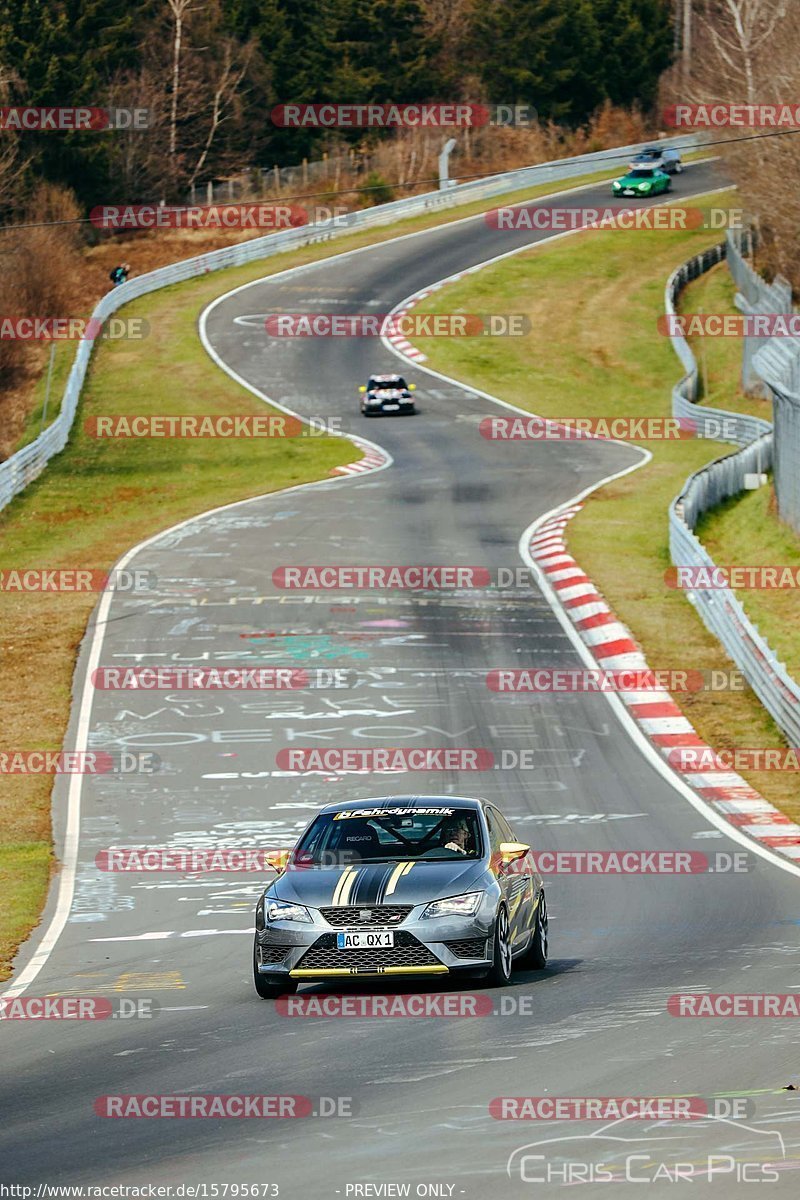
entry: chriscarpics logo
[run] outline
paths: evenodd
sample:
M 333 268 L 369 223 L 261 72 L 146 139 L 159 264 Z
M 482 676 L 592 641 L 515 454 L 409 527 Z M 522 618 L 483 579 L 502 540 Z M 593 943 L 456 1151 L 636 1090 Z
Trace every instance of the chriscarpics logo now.
M 624 1116 L 588 1134 L 564 1135 L 538 1139 L 514 1150 L 507 1160 L 506 1175 L 518 1184 L 570 1186 L 585 1184 L 631 1183 L 636 1184 L 717 1183 L 721 1198 L 728 1195 L 733 1184 L 776 1183 L 787 1164 L 786 1148 L 781 1132 L 712 1113 L 703 1122 L 658 1120 L 643 1128 L 641 1121 Z M 737 1112 L 735 1098 L 730 1101 L 731 1113 Z

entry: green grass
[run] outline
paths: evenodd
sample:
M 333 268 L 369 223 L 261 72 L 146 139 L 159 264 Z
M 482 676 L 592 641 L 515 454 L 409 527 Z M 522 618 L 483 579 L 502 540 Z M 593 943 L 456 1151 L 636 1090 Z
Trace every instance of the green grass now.
M 689 341 L 698 362 L 702 391 L 702 403 L 709 406 L 772 420 L 772 407 L 771 400 L 748 396 L 741 390 L 742 343 L 740 338 L 690 337 Z M 688 285 L 682 294 L 679 307 L 682 313 L 738 313 L 734 301 L 736 286 L 724 261 Z
M 435 369 L 546 417 L 669 416 L 672 386 L 681 371 L 668 339 L 656 333 L 666 278 L 677 265 L 720 238 L 710 232 L 610 231 L 575 235 L 497 263 L 438 292 L 418 308 L 425 312 L 526 312 L 532 321 L 531 335 L 521 338 L 416 339 Z M 653 668 L 726 669 L 730 664 L 716 639 L 708 632 L 682 593 L 667 588 L 664 577 L 669 565 L 667 509 L 689 473 L 731 449 L 718 443 L 684 440 L 642 442 L 654 455 L 647 466 L 600 489 L 568 527 L 572 552 L 638 640 Z M 721 748 L 782 745 L 779 731 L 751 692 L 676 694 L 676 701 L 709 744 Z M 795 782 L 773 772 L 748 774 L 749 781 L 788 814 L 800 818 Z
M 741 493 L 705 515 L 698 524 L 697 532 L 715 562 L 722 566 L 788 566 L 800 569 L 800 543 L 792 529 L 779 520 L 771 486 L 756 491 Z M 736 592 L 748 615 L 795 679 L 800 679 L 800 617 L 798 611 L 798 594 L 796 589 L 749 589 Z

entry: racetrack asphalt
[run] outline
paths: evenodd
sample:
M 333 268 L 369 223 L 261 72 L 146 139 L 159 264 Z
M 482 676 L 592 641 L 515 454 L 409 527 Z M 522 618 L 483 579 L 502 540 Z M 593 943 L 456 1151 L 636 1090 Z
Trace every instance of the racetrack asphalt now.
M 89 712 L 89 745 L 156 752 L 163 763 L 157 774 L 83 780 L 76 892 L 65 928 L 27 994 L 154 997 L 162 1008 L 151 1020 L 0 1022 L 4 1075 L 0 1147 L 3 1181 L 26 1184 L 276 1184 L 285 1198 L 393 1194 L 354 1186 L 409 1185 L 412 1194 L 534 1196 L 545 1163 L 513 1152 L 544 1139 L 575 1137 L 577 1142 L 527 1152 L 623 1167 L 627 1154 L 694 1165 L 690 1195 L 740 1193 L 744 1163 L 783 1163 L 769 1194 L 788 1194 L 798 1153 L 797 1102 L 776 1090 L 798 1074 L 792 1021 L 680 1019 L 667 1014 L 667 998 L 676 992 L 790 992 L 797 987 L 800 880 L 756 856 L 748 873 L 614 877 L 567 875 L 547 879 L 552 962 L 544 972 L 516 971 L 509 988 L 491 992 L 496 1015 L 470 1019 L 287 1018 L 254 995 L 251 973 L 252 909 L 265 880 L 260 874 L 123 874 L 98 871 L 94 856 L 107 846 L 288 846 L 320 805 L 332 799 L 407 793 L 481 794 L 496 803 L 535 849 L 742 850 L 689 805 L 637 747 L 601 695 L 502 696 L 486 688 L 485 672 L 498 667 L 581 666 L 576 650 L 534 584 L 449 591 L 291 592 L 275 586 L 272 572 L 285 565 L 439 564 L 517 569 L 521 534 L 536 518 L 641 457 L 634 448 L 604 442 L 488 442 L 477 432 L 481 418 L 503 411 L 475 393 L 407 364 L 373 338 L 267 338 L 257 317 L 273 312 L 388 312 L 413 291 L 548 235 L 494 231 L 478 216 L 250 284 L 213 304 L 204 325 L 213 353 L 253 388 L 304 416 L 341 418 L 343 429 L 377 442 L 394 460 L 385 470 L 270 495 L 197 518 L 139 548 L 127 565 L 156 574 L 153 596 L 117 596 L 90 626 L 76 671 L 73 745 L 84 678 L 95 664 L 346 667 L 352 687 L 283 693 L 94 691 Z M 628 1122 L 597 1139 L 601 1124 L 496 1121 L 487 1107 L 496 1096 L 713 1096 L 751 1096 L 755 1108 L 746 1121 Z M 288 1119 L 108 1119 L 94 1113 L 99 1095 L 182 1093 L 296 1094 L 348 1099 L 353 1116 Z M 275 765 L 281 748 L 311 747 L 484 747 L 502 764 L 494 770 L 382 775 L 288 774 Z M 415 417 L 367 421 L 358 415 L 357 386 L 379 371 L 399 371 L 418 384 Z M 349 995 L 466 989 L 454 982 L 396 986 L 360 981 L 336 989 Z M 693 165 L 675 183 L 677 197 L 719 186 L 717 168 Z M 67 783 L 59 779 L 54 817 L 61 847 L 67 818 Z M 731 1157 L 716 1186 L 701 1181 L 708 1154 Z M 562 203 L 606 205 L 606 184 Z M 19 955 L 12 987 L 38 947 L 37 933 Z M 604 1186 L 603 1196 L 630 1195 L 625 1179 Z M 532 752 L 532 766 L 502 766 L 524 750 Z

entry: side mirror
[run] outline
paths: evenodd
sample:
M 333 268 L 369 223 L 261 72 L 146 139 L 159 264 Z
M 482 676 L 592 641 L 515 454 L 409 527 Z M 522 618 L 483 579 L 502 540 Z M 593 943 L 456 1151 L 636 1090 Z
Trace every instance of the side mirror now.
M 292 849 L 282 849 L 270 852 L 267 856 L 267 864 L 278 874 L 283 873 L 286 869 L 287 864 L 292 852 Z
M 359 392 L 362 393 L 366 393 L 367 389 L 366 386 L 360 386 L 359 388 Z
M 408 386 L 408 391 L 412 391 L 416 390 L 416 384 L 412 383 Z
M 508 866 L 512 863 L 524 858 L 530 851 L 530 846 L 526 844 L 510 842 L 512 843 L 501 843 L 500 847 L 501 863 L 504 866 Z

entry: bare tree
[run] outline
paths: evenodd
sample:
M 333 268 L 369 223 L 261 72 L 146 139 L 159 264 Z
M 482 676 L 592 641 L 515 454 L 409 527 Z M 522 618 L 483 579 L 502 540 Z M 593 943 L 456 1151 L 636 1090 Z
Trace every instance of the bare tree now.
M 188 180 L 190 186 L 194 185 L 207 160 L 213 143 L 222 124 L 229 119 L 242 82 L 248 71 L 253 51 L 252 45 L 241 48 L 229 38 L 225 38 L 223 46 L 223 51 L 213 84 L 211 111 L 208 120 L 208 130 L 202 149 Z
M 0 214 L 13 208 L 19 200 L 19 186 L 26 164 L 18 148 L 18 139 L 13 137 L 0 138 Z M 0 64 L 0 103 L 6 103 L 12 86 L 19 86 L 20 81 L 16 73 Z
M 696 103 L 724 103 L 779 106 L 793 101 L 800 91 L 800 25 L 797 20 L 798 0 L 694 0 L 693 68 L 686 84 L 675 71 L 665 90 L 669 98 Z M 800 224 L 800 134 L 779 130 L 734 128 L 714 131 L 715 139 L 725 141 L 721 150 L 749 213 L 758 221 L 764 236 L 761 264 L 770 270 L 785 273 L 800 289 L 800 243 L 796 234 Z
M 180 90 L 181 86 L 181 61 L 183 45 L 184 26 L 187 16 L 193 11 L 192 0 L 166 0 L 174 22 L 173 31 L 172 54 L 172 84 L 169 129 L 169 149 L 170 161 L 174 164 L 177 146 L 177 126 Z
M 751 105 L 758 102 L 757 85 L 768 77 L 776 31 L 786 18 L 789 0 L 706 0 L 698 13 L 698 23 L 705 32 L 716 59 L 717 69 L 722 79 L 739 90 L 739 96 Z M 745 94 L 741 97 L 742 85 Z

